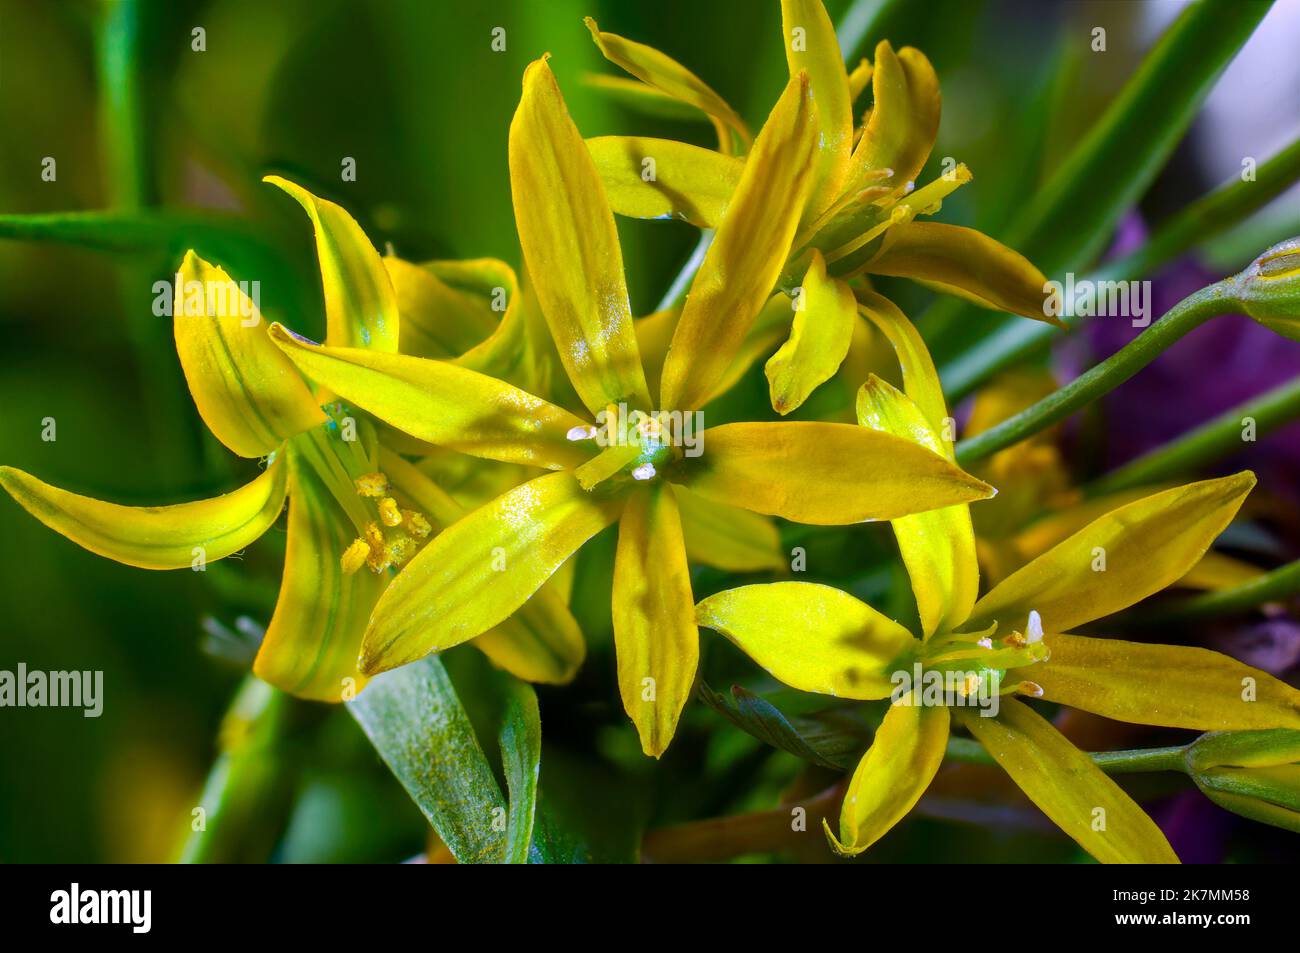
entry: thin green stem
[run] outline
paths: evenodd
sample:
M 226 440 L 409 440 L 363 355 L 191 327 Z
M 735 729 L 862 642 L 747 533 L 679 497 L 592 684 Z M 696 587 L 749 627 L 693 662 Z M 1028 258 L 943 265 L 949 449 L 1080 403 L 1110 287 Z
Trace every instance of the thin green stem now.
M 1210 238 L 1223 233 L 1278 196 L 1300 177 L 1300 138 L 1258 167 L 1253 181 L 1234 178 L 1160 224 L 1140 247 L 1116 261 L 1103 265 L 1087 276 L 1090 281 L 1137 280 L 1151 275 L 1164 264 Z M 990 377 L 1012 365 L 1028 359 L 1060 337 L 1059 330 L 1040 322 L 1015 321 L 999 328 L 964 353 L 940 364 L 940 375 L 949 398 L 954 402 L 969 394 Z M 1073 327 L 1078 327 L 1078 320 L 1066 320 Z
M 1245 421 L 1253 421 L 1253 437 L 1259 438 L 1300 417 L 1300 376 L 1235 407 L 1197 428 L 1101 477 L 1085 489 L 1090 496 L 1152 483 L 1190 472 L 1207 463 L 1243 448 Z
M 1250 610 L 1266 603 L 1284 600 L 1300 594 L 1300 559 L 1277 568 L 1248 582 L 1232 588 L 1209 592 L 1126 616 L 1123 621 L 1139 624 L 1160 623 L 1234 614 Z
M 1166 747 L 1090 753 L 1089 757 L 1107 774 L 1117 774 L 1156 771 L 1173 771 L 1185 773 L 1184 758 L 1185 746 Z M 957 762 L 995 766 L 997 762 L 979 742 L 968 738 L 954 737 L 949 739 L 946 752 L 947 757 Z
M 1116 354 L 1091 369 L 1064 387 L 999 425 L 958 444 L 956 453 L 959 464 L 968 465 L 1032 436 L 1114 389 L 1129 379 L 1186 334 L 1215 316 L 1233 311 L 1237 306 L 1230 279 L 1206 287 L 1182 300 L 1163 317 Z
M 702 229 L 696 245 L 689 257 L 673 280 L 657 306 L 656 311 L 665 311 L 678 305 L 683 301 L 713 239 L 714 233 L 713 229 Z

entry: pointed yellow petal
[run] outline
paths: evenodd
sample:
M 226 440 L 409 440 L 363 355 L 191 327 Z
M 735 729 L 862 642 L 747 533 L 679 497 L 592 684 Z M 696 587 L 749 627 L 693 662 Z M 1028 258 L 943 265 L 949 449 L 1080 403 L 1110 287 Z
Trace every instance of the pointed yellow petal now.
M 564 598 L 547 582 L 512 616 L 471 642 L 500 667 L 526 681 L 559 684 L 572 680 L 585 656 L 585 644 L 581 631 Z M 412 464 L 381 445 L 379 456 L 379 469 L 386 474 L 402 503 L 426 516 L 437 532 L 465 516 L 466 509 Z
M 680 713 L 691 691 L 698 661 L 698 633 L 694 620 L 693 600 L 681 525 L 672 487 L 662 483 L 632 492 L 620 520 L 612 599 L 619 688 L 624 707 L 637 729 L 645 755 L 657 758 L 666 750 L 674 734 Z
M 912 808 L 926 790 L 942 763 L 948 739 L 950 718 L 948 709 L 942 706 L 924 706 L 919 703 L 919 690 L 915 690 L 889 708 L 869 748 L 852 776 L 841 810 L 839 840 L 832 835 L 828 824 L 823 821 L 827 835 L 838 853 L 849 856 L 860 854 L 896 825 Z
M 854 425 L 815 422 L 733 423 L 704 431 L 702 456 L 683 460 L 679 482 L 707 498 L 799 522 L 821 525 L 838 525 L 895 517 L 990 497 L 994 490 L 933 452 L 900 438 Z
M 1252 581 L 1266 574 L 1266 570 L 1251 564 L 1220 553 L 1210 551 L 1177 582 L 1182 587 L 1212 591 L 1236 587 Z
M 725 636 L 778 680 L 799 690 L 853 699 L 878 699 L 890 696 L 893 686 L 891 675 L 900 668 L 909 668 L 918 643 L 905 628 L 848 594 L 828 586 L 797 581 L 745 586 L 721 592 L 702 600 L 696 608 L 696 622 Z
M 267 455 L 292 435 L 323 423 L 326 419 L 298 371 L 269 339 L 260 312 L 223 270 L 206 262 L 190 250 L 181 264 L 174 314 L 174 333 L 178 355 L 196 405 L 206 425 L 223 444 L 240 456 L 255 458 Z
M 833 376 L 847 355 L 852 340 L 857 304 L 852 291 L 846 283 L 827 277 L 825 262 L 820 252 L 814 251 L 811 263 L 795 303 L 791 336 L 765 365 L 771 404 L 774 410 L 783 415 L 799 407 L 816 388 Z
M 305 375 L 406 433 L 429 443 L 487 458 L 557 469 L 582 463 L 591 455 L 591 448 L 569 439 L 568 433 L 585 422 L 566 411 L 496 379 L 447 363 L 357 348 L 335 348 L 316 345 L 274 324 L 270 335 Z
M 738 185 L 744 166 L 742 159 L 676 141 L 643 137 L 608 136 L 588 139 L 587 146 L 606 191 L 611 209 L 618 215 L 641 219 L 680 219 L 701 228 L 713 228 L 718 225 Z
M 961 708 L 952 709 L 962 724 L 982 744 L 1024 792 L 1058 826 L 1092 856 L 1103 863 L 1178 863 L 1177 858 L 1161 831 L 1139 806 L 1089 758 L 1029 707 L 1009 696 L 1002 698 L 997 717 L 983 717 L 975 709 Z
M 583 84 L 596 90 L 621 107 L 652 117 L 692 122 L 712 120 L 709 116 L 697 107 L 668 95 L 661 90 L 635 78 L 597 74 L 587 74 L 582 77 Z
M 967 619 L 978 593 L 979 575 L 974 536 L 969 506 L 963 504 L 897 518 L 891 522 L 911 581 L 925 638 L 941 630 L 950 631 Z M 939 435 L 929 425 L 917 405 L 891 385 L 873 375 L 858 393 L 857 412 L 860 425 L 907 439 L 941 455 L 945 454 L 945 447 Z
M 839 196 L 849 170 L 849 162 L 853 144 L 853 121 L 850 85 L 833 25 L 820 0 L 781 0 L 786 57 L 790 76 L 795 79 L 802 70 L 807 72 L 818 115 L 817 177 L 809 197 L 804 219 L 810 222 Z
M 392 284 L 400 317 L 400 339 L 401 353 L 413 356 L 440 359 L 457 357 L 484 341 L 496 330 L 498 325 L 486 300 L 476 298 L 446 284 L 428 269 L 389 255 L 382 260 Z
M 783 268 L 813 175 L 814 109 L 805 78 L 792 79 L 761 131 L 734 195 L 690 289 L 664 368 L 660 406 L 669 409 L 692 410 L 700 408 L 726 371 L 764 304 L 768 301 Z
M 312 219 L 323 286 L 327 328 L 326 343 L 341 347 L 362 347 L 389 352 L 397 352 L 399 336 L 399 312 L 391 281 L 374 246 L 351 215 L 340 206 L 316 196 L 302 187 L 278 176 L 267 176 L 262 180 L 285 191 L 299 203 Z
M 1194 483 L 1155 494 L 1127 504 L 1098 519 L 1003 580 L 976 604 L 968 626 L 973 631 L 996 621 L 1005 631 L 1020 625 L 1032 609 L 1038 611 L 1048 631 L 1065 631 L 1121 610 L 1174 583 L 1196 563 L 1232 519 L 1255 483 L 1255 476 L 1248 471 L 1227 477 Z
M 720 147 L 724 152 L 732 152 L 728 129 L 733 130 L 746 145 L 752 140 L 748 130 L 740 118 L 722 98 L 705 83 L 679 63 L 655 48 L 629 40 L 616 34 L 600 31 L 595 20 L 588 17 L 585 22 L 602 54 L 610 61 L 639 79 L 669 96 L 699 108 L 712 118 L 718 131 Z
M 1194 647 L 1140 643 L 1051 633 L 1043 638 L 1051 652 L 1049 660 L 1023 673 L 1042 687 L 1046 699 L 1114 719 L 1139 724 L 1201 730 L 1242 730 L 1285 727 L 1300 728 L 1300 691 L 1265 673 L 1216 652 Z
M 870 61 L 863 57 L 848 75 L 851 104 L 856 102 L 871 82 L 873 67 Z
M 519 237 L 535 291 L 569 376 L 586 406 L 594 415 L 611 403 L 630 402 L 641 408 L 649 408 L 649 398 L 637 349 L 615 222 L 593 161 L 569 113 L 545 58 L 532 63 L 525 72 L 522 96 L 510 128 L 509 151 L 511 182 Z
M 864 266 L 865 273 L 911 278 L 935 285 L 938 290 L 957 294 L 983 307 L 1010 312 L 1055 324 L 1060 323 L 1047 313 L 1047 280 L 1041 271 L 1019 253 L 974 229 L 934 222 L 905 222 L 891 227 L 886 231 L 879 250 Z
M 265 681 L 297 696 L 323 701 L 340 702 L 355 696 L 368 679 L 358 670 L 357 661 L 366 622 L 388 579 L 363 568 L 348 575 L 342 571 L 341 556 L 357 537 L 357 531 L 322 478 L 292 444 L 287 449 L 290 478 L 289 521 L 285 563 L 277 605 L 254 663 L 254 672 Z
M 553 473 L 534 479 L 474 511 L 438 535 L 395 577 L 374 611 L 363 644 L 362 669 L 369 673 L 387 670 L 471 639 L 498 625 L 523 605 L 565 560 L 587 540 L 617 518 L 619 504 L 584 492 L 570 473 Z
M 680 512 L 687 553 L 690 561 L 734 572 L 751 572 L 783 569 L 787 563 L 782 551 L 779 533 L 770 519 L 753 512 L 702 498 L 680 485 L 674 489 Z
M 891 169 L 894 174 L 889 184 L 898 186 L 915 180 L 928 158 L 938 131 L 941 103 L 937 76 L 927 58 L 918 50 L 907 46 L 896 55 L 888 41 L 881 41 L 876 48 L 872 80 L 874 104 L 862 136 L 852 156 L 849 188 L 860 188 L 867 183 L 866 173 L 881 169 Z
M 902 372 L 904 392 L 918 407 L 932 430 L 939 435 L 945 455 L 952 457 L 952 441 L 954 436 L 939 376 L 925 342 L 916 328 L 900 309 L 885 297 L 874 292 L 864 290 L 857 293 L 862 314 L 884 334 L 893 348 Z
M 0 466 L 0 485 L 29 513 L 50 528 L 88 550 L 121 563 L 147 569 L 191 569 L 200 557 L 207 563 L 240 551 L 260 537 L 276 520 L 283 507 L 287 483 L 286 467 L 278 457 L 252 482 L 228 494 L 211 499 L 160 507 L 122 506 L 85 497 L 51 486 L 20 470 Z

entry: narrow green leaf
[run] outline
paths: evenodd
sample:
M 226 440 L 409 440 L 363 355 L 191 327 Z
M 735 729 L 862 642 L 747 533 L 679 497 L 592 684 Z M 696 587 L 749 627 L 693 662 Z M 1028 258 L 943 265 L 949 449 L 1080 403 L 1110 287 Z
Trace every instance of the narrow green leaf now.
M 529 861 L 536 806 L 541 753 L 541 724 L 536 694 L 529 684 L 503 673 L 506 697 L 499 738 L 503 764 L 509 795 L 509 802 L 505 857 L 507 863 L 525 863 Z M 536 861 L 542 862 L 541 851 L 536 851 Z
M 441 661 L 431 656 L 374 678 L 359 696 L 347 706 L 382 758 L 460 863 L 499 863 L 505 855 L 508 834 L 493 823 L 508 807 L 470 722 Z

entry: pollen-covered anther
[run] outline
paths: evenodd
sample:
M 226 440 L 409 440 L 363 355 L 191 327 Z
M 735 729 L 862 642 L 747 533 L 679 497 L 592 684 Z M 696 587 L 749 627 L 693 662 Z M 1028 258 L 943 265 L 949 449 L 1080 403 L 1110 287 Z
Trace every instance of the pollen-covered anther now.
M 640 481 L 644 481 L 649 480 L 655 477 L 657 472 L 653 464 L 648 462 L 638 466 L 632 470 L 631 474 L 634 479 Z
M 357 494 L 363 497 L 374 498 L 382 497 L 388 492 L 389 484 L 387 476 L 381 472 L 373 472 L 354 479 Z
M 421 513 L 411 510 L 402 510 L 401 514 L 407 530 L 416 538 L 422 540 L 428 538 L 432 531 L 432 526 Z
M 345 574 L 350 575 L 356 572 L 366 563 L 371 551 L 370 544 L 364 539 L 356 538 L 343 553 L 340 560 L 342 569 Z
M 378 523 L 373 521 L 367 524 L 365 532 L 365 540 L 370 550 L 366 562 L 372 572 L 379 573 L 388 567 L 389 563 L 387 555 L 387 543 Z
M 1032 681 L 1027 680 L 1020 682 L 1015 689 L 1020 694 L 1032 697 L 1042 697 L 1044 693 L 1042 686 Z
M 1004 641 L 1007 646 L 1017 648 L 1021 648 L 1028 644 L 1028 641 L 1024 635 L 1014 631 L 1005 637 Z
M 401 525 L 403 521 L 403 515 L 396 501 L 391 497 L 385 497 L 378 505 L 378 513 L 383 524 L 388 527 L 395 527 Z

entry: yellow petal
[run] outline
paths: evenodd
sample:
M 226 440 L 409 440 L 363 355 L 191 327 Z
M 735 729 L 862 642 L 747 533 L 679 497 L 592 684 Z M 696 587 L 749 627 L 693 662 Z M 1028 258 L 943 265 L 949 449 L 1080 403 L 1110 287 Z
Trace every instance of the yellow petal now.
M 611 403 L 630 402 L 641 409 L 649 408 L 649 398 L 637 349 L 617 232 L 603 187 L 588 150 L 570 116 L 545 58 L 532 63 L 525 71 L 522 96 L 510 128 L 509 147 L 511 183 L 519 237 L 534 288 L 564 364 L 584 404 L 594 415 Z
M 364 685 L 367 679 L 358 669 L 357 661 L 366 622 L 388 579 L 364 569 L 345 575 L 340 558 L 358 534 L 323 479 L 292 443 L 287 449 L 290 485 L 289 524 L 284 568 L 277 605 L 254 663 L 254 674 L 278 688 L 304 698 L 335 702 L 350 700 Z
M 687 121 L 707 121 L 712 119 L 699 108 L 668 95 L 661 90 L 635 78 L 597 74 L 586 74 L 581 79 L 585 85 L 602 93 L 619 106 L 651 117 Z
M 866 273 L 917 279 L 935 286 L 938 290 L 956 294 L 983 307 L 1010 312 L 1054 324 L 1060 322 L 1047 313 L 1047 280 L 1043 273 L 1019 253 L 974 229 L 934 222 L 905 222 L 891 227 L 886 231 L 879 250 L 863 267 Z
M 894 686 L 890 676 L 897 670 L 909 668 L 917 642 L 905 628 L 848 594 L 829 586 L 799 582 L 781 582 L 739 587 L 705 598 L 696 608 L 696 622 L 725 636 L 778 680 L 799 690 L 852 699 L 878 699 L 888 697 Z
M 663 370 L 661 406 L 668 409 L 693 410 L 702 407 L 733 360 L 762 306 L 767 302 L 783 269 L 813 175 L 814 109 L 805 78 L 791 81 L 760 132 L 734 195 L 690 289 Z
M 260 312 L 223 270 L 206 262 L 190 250 L 181 264 L 174 314 L 174 333 L 178 355 L 196 405 L 206 425 L 223 444 L 240 456 L 255 458 L 267 455 L 290 436 L 325 422 L 325 417 L 298 371 L 269 339 Z
M 867 183 L 866 172 L 888 168 L 894 173 L 890 183 L 895 186 L 914 181 L 928 158 L 938 131 L 941 103 L 937 76 L 927 58 L 918 50 L 907 46 L 896 55 L 888 41 L 882 41 L 876 47 L 872 80 L 874 104 L 862 136 L 851 158 L 850 189 L 860 188 Z
M 901 369 L 905 394 L 919 408 L 930 427 L 939 437 L 945 455 L 952 457 L 952 441 L 954 436 L 939 376 L 927 346 L 916 328 L 897 306 L 883 296 L 863 289 L 857 293 L 861 311 L 885 336 L 893 348 Z
M 522 606 L 566 559 L 586 541 L 618 517 L 618 503 L 584 492 L 570 473 L 552 473 L 523 484 L 474 511 L 438 535 L 396 575 L 373 613 L 363 644 L 362 669 L 369 673 L 387 670 L 471 639 L 498 625 Z
M 873 71 L 873 67 L 870 61 L 863 57 L 848 75 L 851 103 L 856 103 L 871 81 Z
M 795 302 L 791 336 L 765 365 L 771 404 L 774 410 L 783 415 L 799 407 L 816 388 L 833 376 L 847 355 L 853 334 L 857 305 L 852 291 L 846 283 L 827 277 L 825 262 L 820 252 L 814 251 L 811 263 Z
M 694 620 L 693 600 L 681 524 L 672 486 L 662 483 L 632 492 L 620 520 L 612 593 L 613 621 L 620 693 L 625 709 L 637 728 L 644 754 L 657 758 L 665 751 L 674 734 L 679 715 L 691 691 L 698 661 L 698 633 Z
M 854 425 L 815 422 L 733 423 L 704 431 L 702 456 L 683 460 L 679 482 L 707 498 L 799 522 L 821 525 L 838 525 L 896 517 L 990 497 L 994 491 L 947 460 L 907 440 Z
M 492 334 L 479 344 L 453 361 L 457 365 L 514 385 L 531 393 L 546 394 L 553 399 L 579 405 L 570 385 L 532 287 L 527 285 L 515 286 L 512 272 L 507 306 L 500 323 Z
M 951 631 L 966 619 L 978 595 L 979 575 L 974 536 L 969 506 L 963 504 L 897 518 L 892 523 L 916 600 L 924 634 L 926 638 L 938 631 Z M 917 405 L 891 385 L 872 375 L 857 396 L 857 414 L 860 425 L 909 440 L 942 455 L 946 453 L 942 438 L 930 426 Z
M 208 562 L 236 553 L 255 541 L 274 523 L 282 509 L 286 493 L 287 477 L 285 464 L 277 457 L 259 477 L 235 491 L 212 499 L 159 507 L 130 507 L 100 501 L 51 486 L 18 469 L 0 466 L 0 485 L 29 513 L 50 528 L 90 551 L 122 563 L 146 569 L 171 569 L 192 568 L 199 557 Z
M 975 604 L 968 626 L 973 631 L 996 621 L 1004 631 L 1020 626 L 1031 610 L 1038 611 L 1048 631 L 1065 631 L 1121 610 L 1174 583 L 1193 566 L 1232 519 L 1256 481 L 1254 475 L 1247 471 L 1228 477 L 1189 484 L 1149 496 L 1119 508 L 1098 519 L 1003 580 Z
M 406 433 L 428 443 L 487 458 L 557 469 L 582 463 L 591 455 L 591 449 L 568 438 L 569 431 L 585 423 L 570 413 L 517 388 L 481 374 L 448 363 L 354 348 L 335 348 L 316 345 L 274 324 L 270 335 L 305 375 Z
M 733 130 L 746 145 L 752 139 L 743 121 L 715 91 L 682 65 L 655 48 L 630 40 L 616 34 L 600 31 L 595 20 L 588 17 L 585 22 L 602 54 L 610 61 L 644 82 L 673 98 L 697 107 L 711 117 L 718 132 L 720 149 L 731 153 L 731 137 L 728 130 Z
M 782 551 L 779 533 L 770 519 L 753 512 L 702 498 L 680 485 L 675 491 L 680 513 L 687 553 L 690 561 L 734 572 L 752 572 L 783 569 L 788 564 Z
M 1250 582 L 1266 574 L 1266 570 L 1259 567 L 1220 553 L 1210 551 L 1177 582 L 1179 586 L 1210 591 L 1231 588 Z
M 817 174 L 804 216 L 810 222 L 839 196 L 849 170 L 849 162 L 853 144 L 853 123 L 851 91 L 835 29 L 820 0 L 781 0 L 786 58 L 791 78 L 806 70 L 817 107 L 818 120 Z
M 382 260 L 392 284 L 400 317 L 400 337 L 401 353 L 413 356 L 440 359 L 458 357 L 482 342 L 496 330 L 498 325 L 486 301 L 449 286 L 427 269 L 390 255 Z
M 500 667 L 526 681 L 559 684 L 572 680 L 585 656 L 585 644 L 581 631 L 564 598 L 547 582 L 512 616 L 471 642 Z M 438 531 L 456 522 L 465 515 L 466 509 L 412 464 L 381 445 L 379 455 L 379 469 L 388 476 L 394 489 L 410 507 L 426 516 Z
M 588 139 L 587 145 L 608 197 L 610 207 L 616 214 L 639 219 L 679 219 L 701 228 L 715 228 L 720 221 L 734 193 L 744 168 L 742 159 L 676 141 L 644 137 L 608 136 Z
M 1022 673 L 1043 687 L 1046 699 L 1125 722 L 1206 731 L 1289 727 L 1300 728 L 1300 691 L 1261 671 L 1216 652 L 1200 648 L 1092 638 L 1063 634 L 1050 634 L 1043 637 L 1051 653 L 1048 661 Z
M 973 709 L 953 708 L 957 717 L 1029 797 L 1058 826 L 1092 856 L 1103 863 L 1178 863 L 1177 857 L 1158 827 L 1114 781 L 1105 775 L 1095 763 L 1029 707 L 1011 697 L 1003 697 L 997 717 L 984 717 Z
M 846 792 L 841 811 L 839 840 L 834 837 L 827 822 L 823 820 L 827 836 L 838 853 L 849 856 L 860 854 L 896 825 L 913 807 L 929 785 L 942 763 L 949 734 L 950 715 L 946 707 L 919 704 L 919 688 L 890 706 L 868 750 L 856 768 Z
M 299 203 L 312 219 L 323 286 L 327 328 L 326 343 L 341 347 L 362 347 L 389 352 L 397 352 L 399 337 L 399 311 L 391 282 L 376 250 L 356 221 L 342 207 L 314 195 L 302 187 L 278 176 L 267 176 L 262 180 L 285 191 Z

